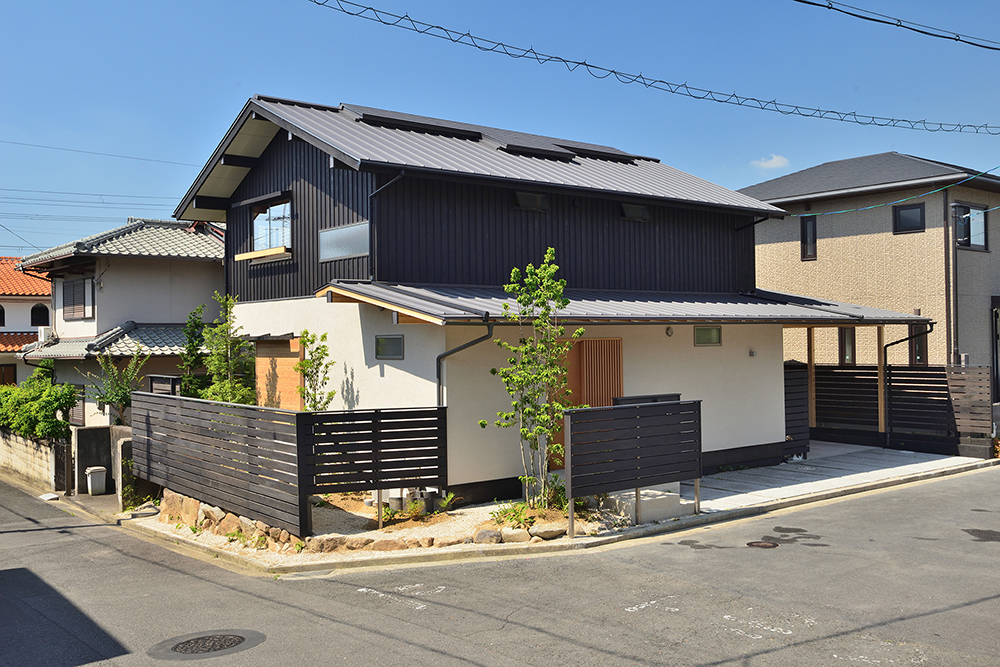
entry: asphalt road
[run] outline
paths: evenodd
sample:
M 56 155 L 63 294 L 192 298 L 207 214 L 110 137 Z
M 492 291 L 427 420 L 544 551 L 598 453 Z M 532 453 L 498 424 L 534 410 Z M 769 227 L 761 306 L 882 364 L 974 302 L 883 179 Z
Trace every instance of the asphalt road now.
M 261 643 L 232 653 L 205 654 L 197 663 L 208 665 L 726 665 L 1000 665 L 1000 468 L 989 469 L 725 524 L 573 554 L 307 576 L 253 577 L 219 568 L 214 562 L 187 557 L 113 527 L 95 526 L 0 483 L 0 665 L 62 667 L 81 665 L 155 665 L 183 655 L 160 649 L 193 634 L 243 634 Z M 750 541 L 777 542 L 773 549 L 747 547 Z

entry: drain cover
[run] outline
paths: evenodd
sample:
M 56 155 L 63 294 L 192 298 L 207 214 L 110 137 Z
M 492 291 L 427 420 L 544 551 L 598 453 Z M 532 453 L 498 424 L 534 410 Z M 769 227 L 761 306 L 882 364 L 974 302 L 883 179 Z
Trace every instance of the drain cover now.
M 773 542 L 761 541 L 754 541 L 746 543 L 748 547 L 752 547 L 766 549 L 770 549 L 779 547 L 778 543 Z
M 159 643 L 150 649 L 146 654 L 156 659 L 173 661 L 206 659 L 243 651 L 258 645 L 265 640 L 265 635 L 257 631 L 227 629 L 195 633 L 172 638 Z
M 210 653 L 232 648 L 241 644 L 245 641 L 245 637 L 237 635 L 207 635 L 181 642 L 171 648 L 172 651 L 182 654 L 191 654 Z

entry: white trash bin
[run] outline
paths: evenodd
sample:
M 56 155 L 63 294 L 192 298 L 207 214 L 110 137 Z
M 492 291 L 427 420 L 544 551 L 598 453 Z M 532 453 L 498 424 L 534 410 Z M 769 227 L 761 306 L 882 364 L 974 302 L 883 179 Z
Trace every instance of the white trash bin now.
M 88 495 L 104 495 L 106 491 L 106 475 L 107 471 L 105 467 L 101 466 L 86 467 L 85 473 L 87 476 Z

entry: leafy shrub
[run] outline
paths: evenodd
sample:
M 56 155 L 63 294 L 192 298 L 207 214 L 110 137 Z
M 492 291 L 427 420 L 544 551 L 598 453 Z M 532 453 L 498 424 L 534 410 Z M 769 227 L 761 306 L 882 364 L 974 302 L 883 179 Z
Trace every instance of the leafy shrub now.
M 527 528 L 534 523 L 534 518 L 527 515 L 528 507 L 526 503 L 522 502 L 514 502 L 506 504 L 501 504 L 495 510 L 491 511 L 491 516 L 494 522 L 499 525 L 508 524 L 517 528 Z
M 78 402 L 75 388 L 66 384 L 52 385 L 52 360 L 46 360 L 21 385 L 0 387 L 0 424 L 23 437 L 31 439 L 65 440 L 70 436 L 69 422 L 61 418 Z

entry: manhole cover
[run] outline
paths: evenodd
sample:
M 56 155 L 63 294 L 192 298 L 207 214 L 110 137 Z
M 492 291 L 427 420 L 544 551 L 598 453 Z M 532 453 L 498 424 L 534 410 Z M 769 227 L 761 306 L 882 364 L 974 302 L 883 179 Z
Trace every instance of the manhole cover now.
M 227 629 L 205 632 L 193 633 L 164 640 L 153 647 L 146 653 L 151 657 L 161 660 L 175 661 L 213 658 L 250 649 L 262 643 L 266 638 L 264 634 L 252 630 Z
M 245 637 L 237 635 L 208 635 L 184 641 L 172 647 L 172 651 L 183 654 L 195 654 L 216 652 L 235 647 L 241 644 L 245 641 Z
M 774 542 L 758 541 L 747 542 L 747 547 L 753 547 L 757 548 L 768 549 L 776 548 L 780 545 Z

